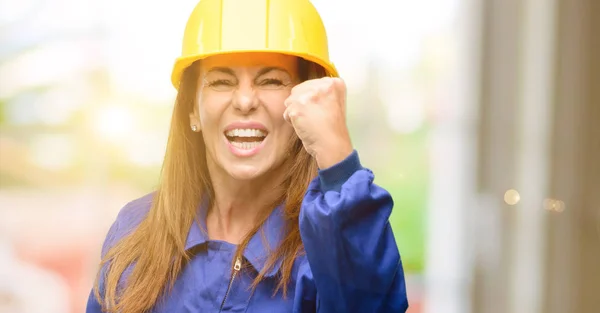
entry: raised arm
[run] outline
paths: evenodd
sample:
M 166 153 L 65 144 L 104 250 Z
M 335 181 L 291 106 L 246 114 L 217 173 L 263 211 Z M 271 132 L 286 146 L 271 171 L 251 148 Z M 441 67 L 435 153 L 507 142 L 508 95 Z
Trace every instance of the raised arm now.
M 319 172 L 319 178 L 312 182 L 305 197 L 300 216 L 300 229 L 308 260 L 317 290 L 317 312 L 372 313 L 406 312 L 408 305 L 404 275 L 399 253 L 388 219 L 392 211 L 393 201 L 389 193 L 373 183 L 374 175 L 370 170 L 362 168 L 356 150 L 342 162 Z

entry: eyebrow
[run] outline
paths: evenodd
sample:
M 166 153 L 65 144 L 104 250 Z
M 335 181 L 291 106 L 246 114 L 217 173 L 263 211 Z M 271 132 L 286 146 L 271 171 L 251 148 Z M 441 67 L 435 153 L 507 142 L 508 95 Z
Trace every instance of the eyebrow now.
M 281 71 L 291 76 L 291 75 L 286 69 L 279 67 L 266 67 L 259 70 L 259 71 L 256 76 L 258 77 L 263 75 L 272 71 Z
M 259 77 L 263 75 L 272 71 L 281 71 L 291 76 L 291 75 L 286 69 L 279 67 L 273 66 L 269 66 L 271 67 L 265 67 L 259 70 L 256 76 L 257 77 Z M 214 67 L 209 70 L 208 70 L 206 74 L 208 74 L 212 72 L 220 72 L 226 74 L 233 75 L 231 76 L 236 76 L 234 71 L 230 68 L 226 67 Z
M 212 68 L 205 73 L 208 74 L 212 72 L 219 72 L 227 74 L 234 76 L 236 76 L 235 75 L 234 71 L 230 68 L 226 67 L 214 67 Z

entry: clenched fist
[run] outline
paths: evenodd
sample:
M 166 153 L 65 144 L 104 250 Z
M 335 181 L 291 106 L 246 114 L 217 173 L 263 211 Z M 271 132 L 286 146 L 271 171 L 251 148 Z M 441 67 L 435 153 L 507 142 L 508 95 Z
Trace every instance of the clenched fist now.
M 297 135 L 302 141 L 305 148 L 316 160 L 320 169 L 328 168 L 340 162 L 352 153 L 353 149 L 346 123 L 346 86 L 342 79 L 338 78 L 325 77 L 306 81 L 294 87 L 290 95 L 284 102 L 286 109 L 284 113 L 284 119 L 291 123 Z

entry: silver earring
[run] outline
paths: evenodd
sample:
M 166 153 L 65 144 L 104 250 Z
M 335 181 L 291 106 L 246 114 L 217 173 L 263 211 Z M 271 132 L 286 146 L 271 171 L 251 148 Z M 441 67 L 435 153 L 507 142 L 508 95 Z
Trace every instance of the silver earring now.
M 196 125 L 192 125 L 191 128 L 193 132 L 197 132 L 198 129 Z

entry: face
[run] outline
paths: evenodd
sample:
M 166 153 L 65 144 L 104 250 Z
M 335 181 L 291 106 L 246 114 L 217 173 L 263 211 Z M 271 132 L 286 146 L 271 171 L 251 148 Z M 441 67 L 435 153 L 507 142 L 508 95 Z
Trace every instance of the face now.
M 208 166 L 212 173 L 218 171 L 238 180 L 250 180 L 267 175 L 285 161 L 286 153 L 291 141 L 295 138 L 293 127 L 283 120 L 283 114 L 285 110 L 284 101 L 290 95 L 292 87 L 298 83 L 297 70 L 297 58 L 280 54 L 266 54 L 250 53 L 213 56 L 201 61 L 197 101 L 194 111 L 190 115 L 190 123 L 201 131 L 205 142 Z

